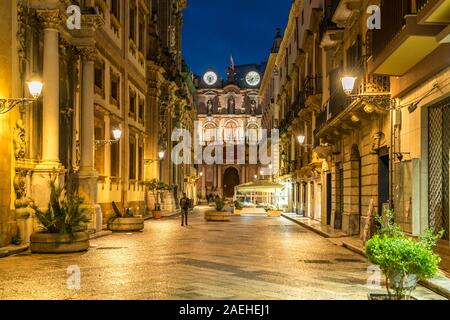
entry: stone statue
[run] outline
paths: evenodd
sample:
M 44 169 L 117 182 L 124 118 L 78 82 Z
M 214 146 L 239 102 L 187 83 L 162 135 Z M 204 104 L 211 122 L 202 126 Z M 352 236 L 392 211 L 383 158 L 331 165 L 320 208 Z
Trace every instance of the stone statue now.
M 213 113 L 213 105 L 212 100 L 208 100 L 207 105 L 207 113 L 208 115 L 212 115 Z
M 234 114 L 235 112 L 235 101 L 234 97 L 230 97 L 228 100 L 228 114 Z
M 251 107 L 250 112 L 252 116 L 255 116 L 257 111 L 257 105 L 255 100 L 252 100 L 251 103 Z

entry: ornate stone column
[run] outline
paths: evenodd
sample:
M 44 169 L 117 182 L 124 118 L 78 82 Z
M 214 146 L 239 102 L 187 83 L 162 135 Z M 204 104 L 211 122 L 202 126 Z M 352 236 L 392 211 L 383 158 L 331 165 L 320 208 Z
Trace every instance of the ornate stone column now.
M 89 215 L 91 219 L 89 228 L 98 231 L 102 231 L 102 214 L 100 206 L 97 203 L 97 184 L 98 176 L 94 166 L 95 149 L 94 120 L 94 65 L 95 49 L 92 45 L 88 47 L 81 47 L 80 51 L 82 59 L 82 74 L 81 103 L 81 122 L 80 127 L 81 149 L 80 169 L 78 173 L 79 193 L 84 200 L 83 207 Z
M 42 165 L 51 169 L 60 167 L 59 156 L 59 65 L 59 34 L 58 27 L 60 23 L 59 10 L 38 10 L 38 15 L 43 24 L 44 30 L 43 74 L 42 80 L 44 84 L 43 97 L 43 131 L 42 135 L 43 139 L 42 144 Z
M 62 174 L 62 167 L 59 158 L 59 117 L 60 113 L 59 102 L 59 26 L 61 21 L 59 10 L 37 10 L 37 14 L 43 28 L 44 39 L 43 48 L 43 68 L 42 81 L 44 85 L 43 92 L 42 127 L 42 156 L 41 161 L 33 171 L 31 189 L 31 196 L 34 200 L 37 206 L 44 210 L 47 208 L 50 196 L 50 192 L 49 175 L 53 173 Z M 62 177 L 58 181 L 63 182 Z

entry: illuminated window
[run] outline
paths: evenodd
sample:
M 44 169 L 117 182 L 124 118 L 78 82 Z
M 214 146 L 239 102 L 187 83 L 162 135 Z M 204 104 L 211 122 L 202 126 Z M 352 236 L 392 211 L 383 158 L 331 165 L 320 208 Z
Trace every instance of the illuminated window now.
M 206 124 L 204 127 L 204 134 L 203 132 L 204 139 L 202 139 L 206 142 L 212 142 L 216 141 L 216 126 L 213 124 Z
M 239 138 L 239 129 L 236 123 L 232 121 L 230 121 L 225 125 L 224 132 L 224 141 L 227 143 L 233 143 L 238 142 Z
M 257 144 L 259 140 L 258 134 L 259 128 L 256 124 L 252 124 L 247 127 L 247 140 L 249 144 Z

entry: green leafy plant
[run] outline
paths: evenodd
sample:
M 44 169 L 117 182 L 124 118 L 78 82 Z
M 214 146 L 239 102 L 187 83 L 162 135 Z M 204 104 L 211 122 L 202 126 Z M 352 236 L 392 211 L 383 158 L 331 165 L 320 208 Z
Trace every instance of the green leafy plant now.
M 234 200 L 234 208 L 239 210 L 242 209 L 243 209 L 243 205 L 240 201 L 236 200 L 235 202 Z
M 50 199 L 47 210 L 43 213 L 35 204 L 31 205 L 35 212 L 36 219 L 43 228 L 44 232 L 52 234 L 72 234 L 85 229 L 85 224 L 91 220 L 84 214 L 84 210 L 80 208 L 82 200 L 75 192 L 71 177 L 68 176 L 65 184 L 61 187 L 57 186 L 56 181 L 56 177 L 50 179 Z
M 365 249 L 365 253 L 371 263 L 378 265 L 383 272 L 386 278 L 386 288 L 390 299 L 394 298 L 400 300 L 409 299 L 411 292 L 415 289 L 417 280 L 421 280 L 434 277 L 438 271 L 438 268 L 441 258 L 432 251 L 437 242 L 443 236 L 443 231 L 436 235 L 431 230 L 427 230 L 423 236 L 417 240 L 411 238 L 406 236 L 398 225 L 394 223 L 394 212 L 386 209 L 384 217 L 378 217 L 377 220 L 380 225 L 378 233 L 367 242 Z
M 216 197 L 215 202 L 215 207 L 216 211 L 220 212 L 224 211 L 225 204 L 222 198 L 218 197 Z
M 150 192 L 152 192 L 153 195 L 155 200 L 155 211 L 160 211 L 161 209 L 160 202 L 160 198 L 162 202 L 162 197 L 165 191 L 170 190 L 171 190 L 171 186 L 157 179 L 154 179 L 150 181 L 145 183 Z

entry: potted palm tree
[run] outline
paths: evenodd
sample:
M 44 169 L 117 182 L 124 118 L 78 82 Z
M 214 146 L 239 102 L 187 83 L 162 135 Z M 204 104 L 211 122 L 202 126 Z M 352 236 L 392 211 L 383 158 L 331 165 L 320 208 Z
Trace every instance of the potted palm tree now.
M 216 196 L 215 201 L 215 210 L 205 212 L 205 220 L 210 221 L 230 221 L 231 215 L 230 213 L 225 210 L 225 204 L 222 198 Z
M 135 216 L 133 212 L 130 208 L 127 208 L 123 214 L 114 202 L 112 202 L 113 209 L 115 214 L 110 218 L 108 222 L 108 226 L 109 230 L 116 232 L 121 232 L 140 231 L 144 229 L 144 218 L 141 216 Z
M 161 202 L 163 199 L 164 192 L 168 190 L 169 189 L 169 185 L 168 185 L 162 181 L 159 181 L 158 179 L 154 179 L 146 183 L 147 187 L 154 197 L 155 205 L 153 212 L 153 218 L 156 219 L 161 219 L 162 215 L 160 200 Z
M 41 231 L 32 233 L 30 240 L 30 248 L 33 253 L 65 253 L 80 252 L 88 250 L 89 246 L 89 235 L 86 231 L 86 224 L 91 220 L 84 214 L 84 210 L 80 208 L 82 200 L 75 192 L 70 175 L 63 187 L 56 186 L 56 177 L 52 178 L 50 182 L 50 199 L 47 210 L 43 213 L 33 202 L 32 207 L 35 212 L 35 216 L 41 227 Z
M 243 207 L 243 204 L 239 201 L 237 199 L 234 203 L 234 214 L 236 215 L 240 215 L 242 211 Z
M 380 226 L 378 233 L 368 241 L 365 247 L 365 253 L 371 263 L 379 266 L 385 276 L 385 286 L 388 294 L 369 294 L 369 299 L 374 300 L 406 300 L 415 299 L 410 295 L 415 289 L 418 281 L 428 279 L 434 277 L 438 271 L 438 267 L 441 260 L 439 256 L 432 251 L 437 242 L 443 236 L 443 231 L 436 235 L 431 229 L 428 229 L 423 236 L 416 240 L 406 236 L 398 225 L 393 222 L 394 214 L 393 210 L 386 210 L 385 217 L 378 217 L 376 218 Z

